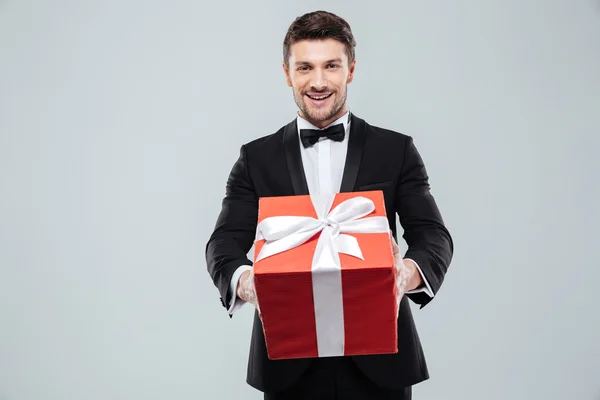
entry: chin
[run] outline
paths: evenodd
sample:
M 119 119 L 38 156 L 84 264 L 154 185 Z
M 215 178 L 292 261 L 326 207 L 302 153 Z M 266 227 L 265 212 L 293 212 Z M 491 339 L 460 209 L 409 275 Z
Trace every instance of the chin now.
M 316 108 L 312 106 L 309 105 L 307 108 L 311 116 L 320 119 L 325 119 L 329 118 L 335 114 L 335 108 L 332 106 L 325 108 Z
M 315 113 L 313 112 L 308 115 L 312 120 L 318 122 L 322 122 L 327 120 L 331 118 L 331 113 L 325 113 L 321 112 Z

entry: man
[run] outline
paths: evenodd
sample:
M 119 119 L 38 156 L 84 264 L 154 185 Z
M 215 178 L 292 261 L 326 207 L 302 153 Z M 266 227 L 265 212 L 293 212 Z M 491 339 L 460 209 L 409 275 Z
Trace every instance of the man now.
M 232 314 L 246 302 L 258 307 L 253 284 L 252 262 L 247 257 L 255 237 L 260 197 L 376 190 L 383 190 L 393 242 L 401 298 L 398 319 L 398 354 L 269 361 L 259 313 L 255 311 L 247 379 L 248 384 L 265 393 L 263 398 L 273 400 L 306 399 L 335 399 L 404 400 L 411 399 L 411 386 L 428 378 L 428 371 L 408 301 L 410 299 L 422 307 L 431 301 L 440 288 L 453 254 L 452 240 L 429 189 L 428 178 L 423 162 L 410 136 L 373 126 L 350 112 L 346 102 L 347 85 L 353 81 L 356 62 L 354 50 L 355 41 L 348 22 L 333 14 L 319 10 L 299 17 L 291 24 L 285 38 L 283 66 L 287 85 L 291 87 L 299 110 L 296 118 L 276 132 L 243 145 L 239 157 L 229 176 L 220 214 L 206 248 L 208 270 L 221 295 L 222 305 Z M 408 249 L 403 259 L 395 242 L 397 232 L 395 213 L 399 215 Z

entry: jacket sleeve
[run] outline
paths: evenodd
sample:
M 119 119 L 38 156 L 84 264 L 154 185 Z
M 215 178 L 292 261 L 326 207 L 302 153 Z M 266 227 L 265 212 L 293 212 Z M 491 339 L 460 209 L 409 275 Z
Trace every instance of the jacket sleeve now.
M 422 159 L 413 142 L 412 137 L 408 137 L 405 147 L 404 161 L 397 188 L 396 211 L 404 231 L 403 237 L 409 247 L 404 257 L 414 260 L 419 266 L 434 295 L 439 291 L 453 256 L 453 240 L 445 225 L 437 205 L 430 191 L 427 172 Z M 426 292 L 407 294 L 407 296 L 422 308 L 433 299 Z
M 220 294 L 222 306 L 229 309 L 235 295 L 229 289 L 232 277 L 237 268 L 243 265 L 251 266 L 252 262 L 247 256 L 253 244 L 256 230 L 258 211 L 258 199 L 249 176 L 246 150 L 243 145 L 240 150 L 240 155 L 233 167 L 227 180 L 225 195 L 222 201 L 222 206 L 213 231 L 207 243 L 205 252 L 207 267 L 209 273 Z

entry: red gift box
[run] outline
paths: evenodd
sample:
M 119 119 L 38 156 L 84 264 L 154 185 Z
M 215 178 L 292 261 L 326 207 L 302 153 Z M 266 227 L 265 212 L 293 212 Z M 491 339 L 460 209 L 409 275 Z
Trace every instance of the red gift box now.
M 255 285 L 269 359 L 285 359 L 397 353 L 397 323 L 396 280 L 389 228 L 382 191 L 370 191 L 313 196 L 289 196 L 260 198 L 254 264 Z

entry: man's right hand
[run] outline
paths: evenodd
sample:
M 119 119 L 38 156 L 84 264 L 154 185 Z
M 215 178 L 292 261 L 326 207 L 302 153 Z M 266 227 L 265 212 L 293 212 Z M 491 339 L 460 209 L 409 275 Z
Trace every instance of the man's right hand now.
M 242 273 L 239 280 L 236 292 L 238 297 L 242 300 L 252 304 L 259 310 L 258 303 L 255 290 L 253 270 L 247 270 Z

